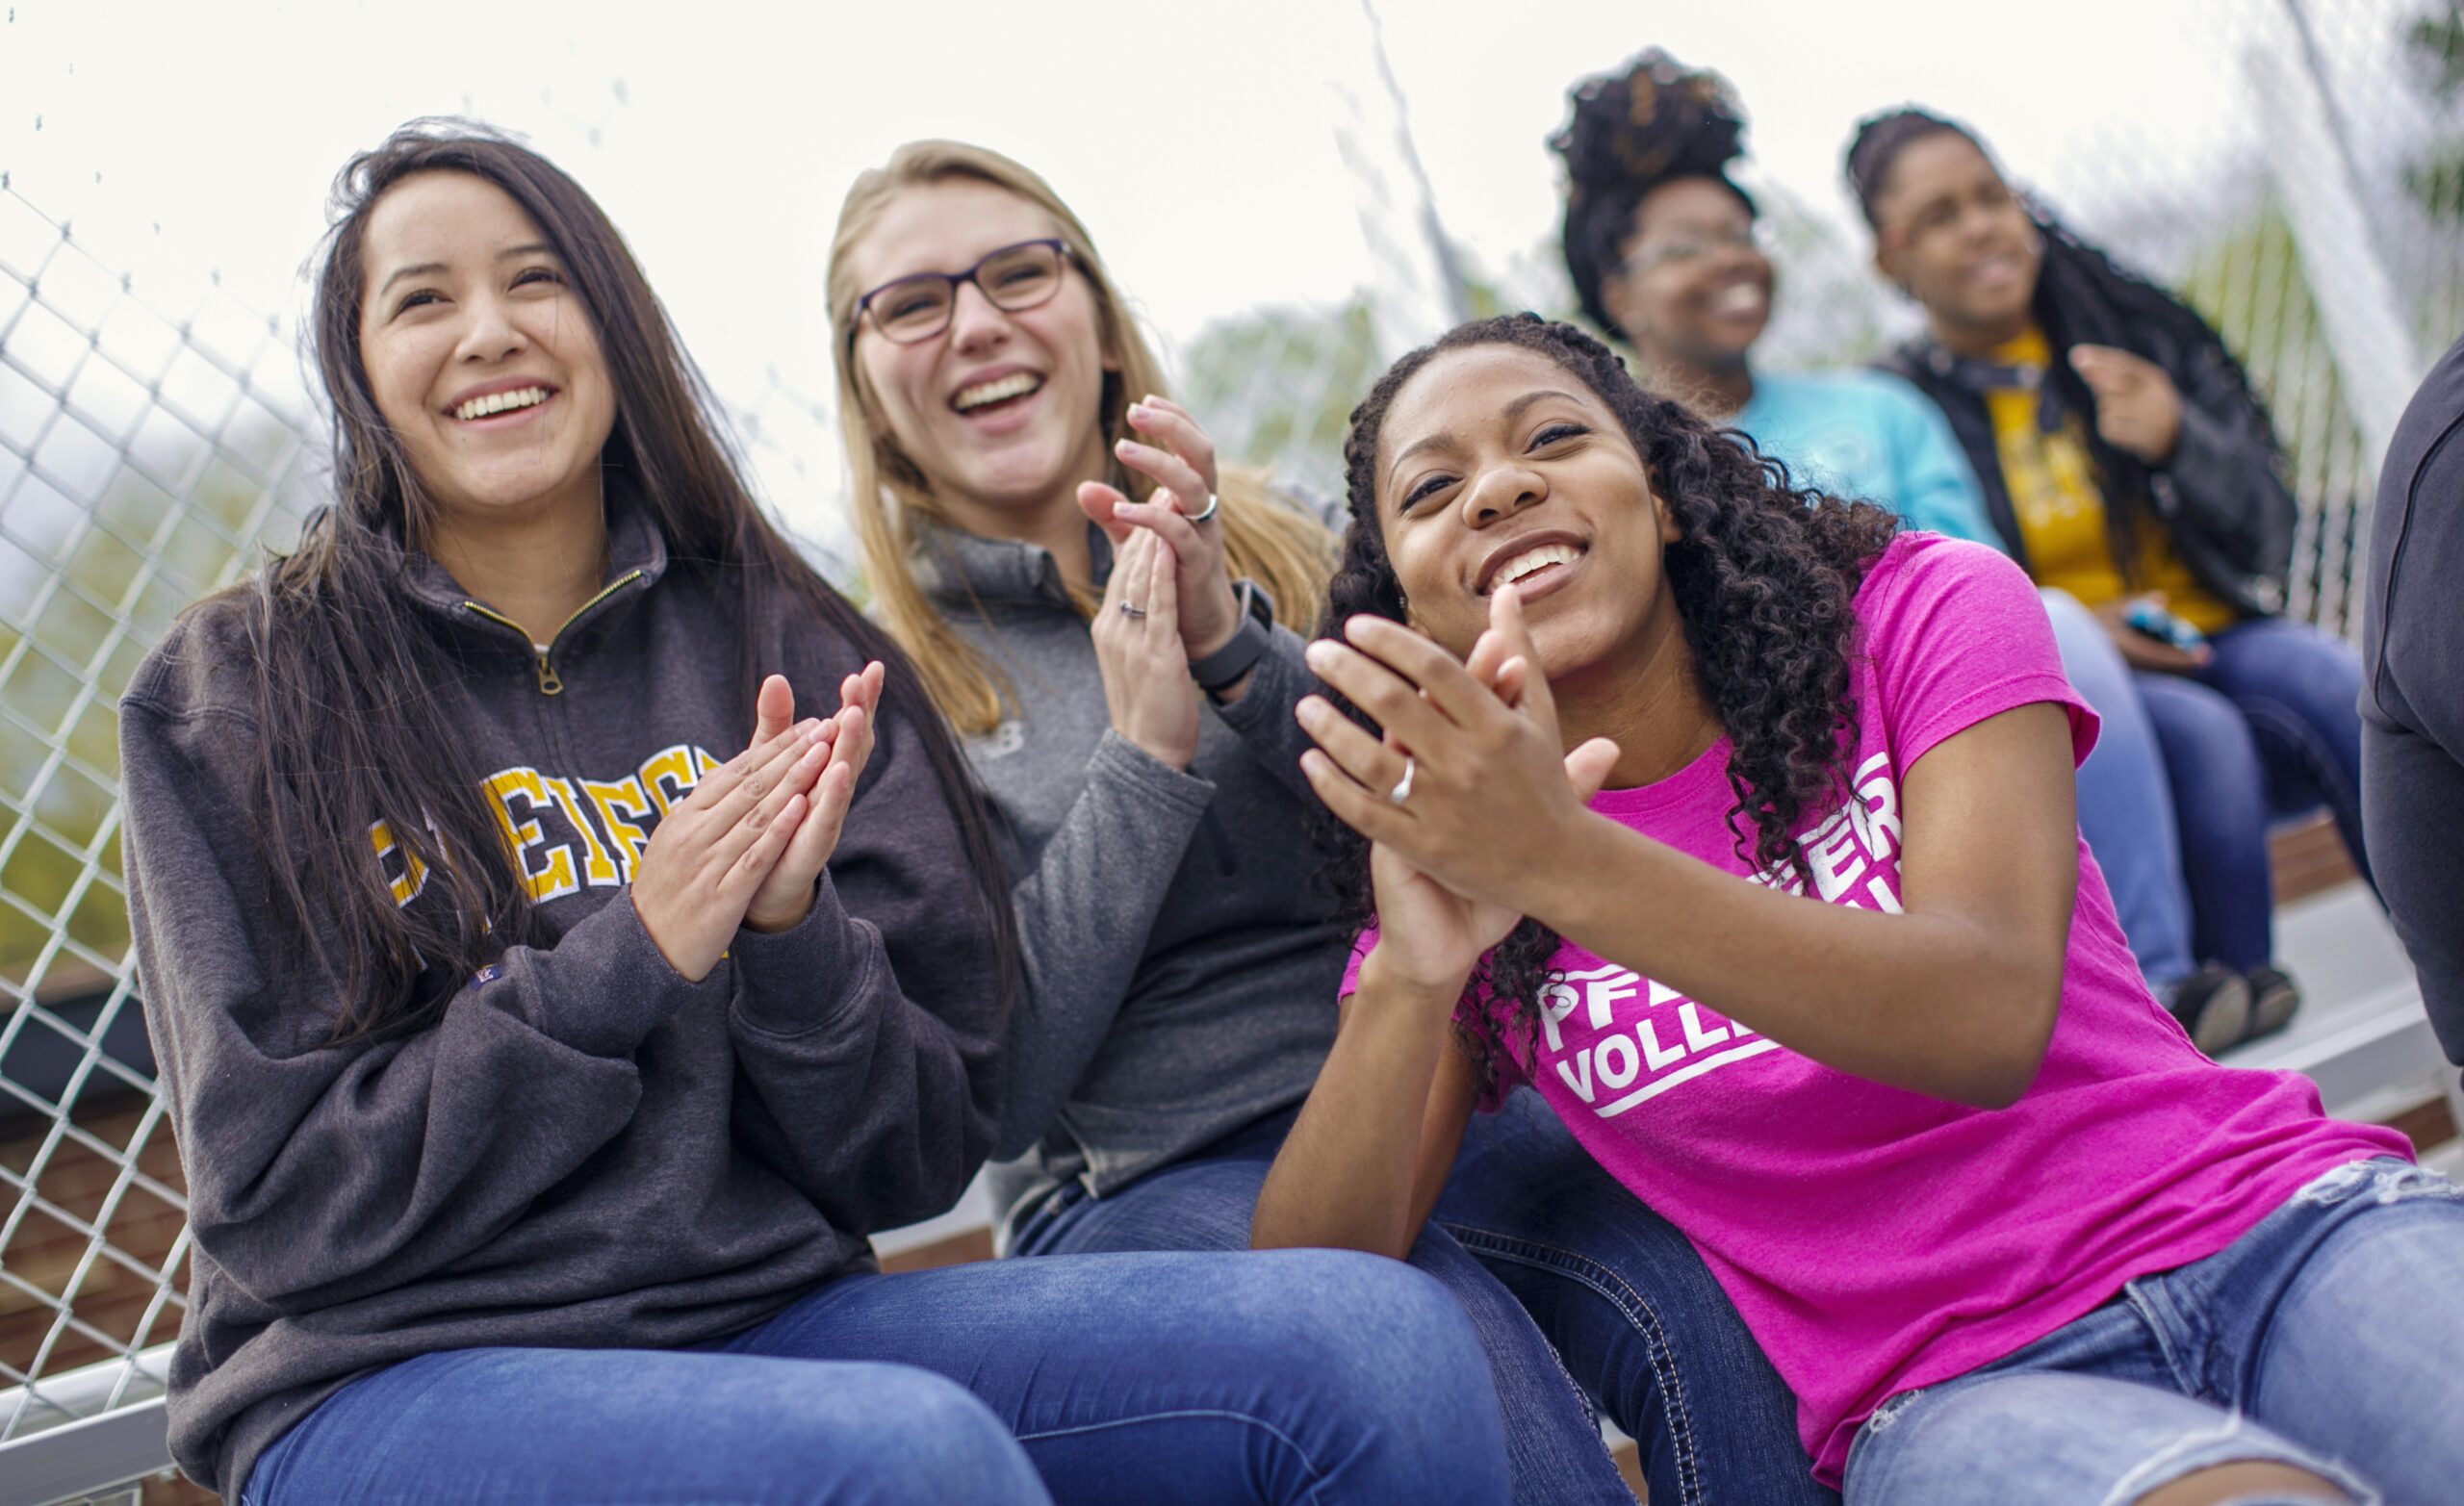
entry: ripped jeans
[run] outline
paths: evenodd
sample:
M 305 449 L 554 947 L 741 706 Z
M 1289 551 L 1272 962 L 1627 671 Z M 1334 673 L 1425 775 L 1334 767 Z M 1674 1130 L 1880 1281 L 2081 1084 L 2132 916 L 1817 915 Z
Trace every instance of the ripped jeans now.
M 2358 1502 L 2422 1506 L 2454 1502 L 2464 1471 L 2464 1433 L 2455 1405 L 2457 1366 L 2464 1353 L 2464 1188 L 2399 1159 L 2355 1161 L 2317 1179 L 2223 1251 L 2180 1268 L 2134 1279 L 2117 1299 L 2015 1354 L 1959 1378 L 1890 1397 L 1861 1428 L 1846 1466 L 1846 1506 L 2130 1502 L 2195 1469 L 2245 1460 L 2285 1463 L 2335 1480 Z M 2260 1494 L 2243 1498 L 2259 1506 L 2297 1497 Z

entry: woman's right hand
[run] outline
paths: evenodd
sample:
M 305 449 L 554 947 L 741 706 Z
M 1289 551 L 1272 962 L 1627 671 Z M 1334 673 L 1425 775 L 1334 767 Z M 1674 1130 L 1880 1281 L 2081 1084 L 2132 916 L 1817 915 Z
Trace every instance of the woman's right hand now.
M 1191 676 L 1179 628 L 1176 565 L 1170 545 L 1153 530 L 1134 528 L 1117 546 L 1114 570 L 1091 628 L 1112 726 L 1120 735 L 1172 769 L 1185 771 L 1195 753 L 1200 724 L 1196 686 Z
M 1321 679 L 1386 731 L 1382 744 L 1317 696 L 1304 697 L 1296 710 L 1301 727 L 1319 746 L 1302 754 L 1302 772 L 1330 813 L 1374 844 L 1388 845 L 1450 889 L 1528 913 L 1562 890 L 1564 846 L 1605 820 L 1584 809 L 1621 756 L 1614 741 L 1595 737 L 1569 752 L 1562 747 L 1549 687 L 1538 674 L 1515 587 L 1503 586 L 1491 599 L 1492 626 L 1465 663 L 1405 625 L 1375 615 L 1354 615 L 1341 625 L 1345 638 L 1311 643 L 1306 659 Z
M 807 719 L 764 739 L 700 780 L 658 823 L 635 868 L 630 899 L 646 932 L 676 973 L 697 983 L 710 973 L 745 918 L 748 906 L 804 820 L 810 793 L 829 757 L 836 723 Z
M 807 796 L 808 811 L 782 854 L 748 903 L 743 923 L 746 928 L 760 932 L 781 932 L 800 923 L 812 907 L 820 876 L 835 849 L 860 778 L 872 752 L 886 667 L 876 659 L 858 674 L 841 678 L 841 708 L 823 724 L 829 757 Z M 774 675 L 764 681 L 757 705 L 757 730 L 783 726 L 793 717 L 793 695 L 784 676 Z
M 1372 843 L 1371 871 L 1382 954 L 1392 941 L 1394 952 L 1380 959 L 1380 971 L 1411 988 L 1457 999 L 1481 957 L 1506 938 L 1523 917 L 1508 907 L 1469 899 L 1422 872 L 1389 846 Z M 1514 653 L 1508 637 L 1493 630 L 1482 633 L 1464 665 L 1475 678 L 1519 714 L 1533 715 L 1536 709 L 1526 695 L 1530 678 L 1528 660 Z M 1610 764 L 1598 748 L 1567 760 L 1567 777 L 1581 799 L 1595 794 Z M 1391 734 L 1385 740 L 1389 750 L 1401 750 Z M 1301 720 L 1323 722 L 1323 717 L 1312 714 Z
M 2126 621 L 2132 600 L 2120 598 L 2092 609 L 2128 666 L 2137 671 L 2187 676 L 2204 668 L 2212 654 L 2211 651 L 2193 652 L 2138 630 Z

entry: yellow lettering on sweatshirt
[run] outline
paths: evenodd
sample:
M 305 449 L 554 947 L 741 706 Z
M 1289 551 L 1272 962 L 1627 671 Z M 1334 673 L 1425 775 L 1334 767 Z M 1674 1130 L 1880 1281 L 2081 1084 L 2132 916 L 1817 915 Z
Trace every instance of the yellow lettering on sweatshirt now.
M 427 867 L 414 855 L 398 846 L 389 823 L 379 820 L 371 825 L 370 831 L 381 872 L 385 872 L 389 859 L 398 851 L 401 855 L 404 869 L 398 874 L 387 873 L 389 888 L 398 906 L 409 905 L 426 886 Z
M 583 799 L 578 786 L 579 781 L 570 778 L 545 779 L 546 788 L 580 837 L 584 851 L 583 874 L 591 886 L 613 886 L 623 881 L 617 863 L 584 813 Z
M 576 781 L 600 817 L 621 871 L 621 881 L 629 882 L 649 839 L 649 830 L 639 823 L 655 808 L 639 777 L 629 775 L 620 779 L 603 781 L 580 778 Z
M 537 815 L 556 807 L 538 770 L 516 766 L 492 775 L 485 782 L 519 874 L 533 903 L 544 903 L 578 891 L 579 886 L 571 844 L 548 845 Z M 534 866 L 529 855 L 533 849 L 544 850 L 545 863 Z M 526 802 L 528 809 L 517 808 L 517 802 Z
M 656 753 L 641 764 L 638 772 L 640 779 L 662 817 L 687 795 L 700 777 L 695 749 L 689 745 L 678 744 Z

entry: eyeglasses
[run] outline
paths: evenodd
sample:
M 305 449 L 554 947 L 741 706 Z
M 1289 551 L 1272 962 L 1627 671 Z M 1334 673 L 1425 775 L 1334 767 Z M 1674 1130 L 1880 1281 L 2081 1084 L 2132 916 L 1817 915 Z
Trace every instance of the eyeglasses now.
M 996 248 L 961 273 L 919 273 L 888 282 L 864 294 L 858 303 L 856 320 L 849 332 L 850 341 L 868 311 L 877 328 L 894 343 L 915 344 L 941 334 L 952 321 L 960 285 L 973 283 L 993 306 L 1008 312 L 1020 312 L 1041 305 L 1059 293 L 1068 247 L 1058 239 L 1039 239 Z
M 1681 265 L 1697 261 L 1727 248 L 1767 251 L 1770 238 L 1759 219 L 1741 227 L 1684 230 L 1644 246 L 1621 268 L 1626 277 L 1636 277 L 1663 265 Z

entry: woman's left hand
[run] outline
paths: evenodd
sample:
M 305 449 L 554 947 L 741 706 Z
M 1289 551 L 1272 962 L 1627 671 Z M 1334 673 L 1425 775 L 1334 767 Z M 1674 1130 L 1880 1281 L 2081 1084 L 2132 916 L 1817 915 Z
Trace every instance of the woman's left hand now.
M 1532 912 L 1530 880 L 1549 875 L 1570 847 L 1569 836 L 1620 755 L 1615 743 L 1598 737 L 1570 752 L 1563 751 L 1553 702 L 1522 619 L 1518 594 L 1508 585 L 1492 596 L 1491 625 L 1463 665 L 1420 633 L 1382 618 L 1359 615 L 1344 625 L 1348 644 L 1321 639 L 1307 651 L 1312 669 L 1386 730 L 1382 743 L 1313 696 L 1297 709 L 1302 726 L 1319 745 L 1301 760 L 1313 787 L 1336 817 L 1455 894 L 1521 914 Z
M 1193 416 L 1170 400 L 1151 396 L 1128 409 L 1128 423 L 1144 441 L 1123 438 L 1114 447 L 1121 463 L 1155 482 L 1157 488 L 1144 502 L 1132 502 L 1120 491 L 1098 481 L 1080 485 L 1079 504 L 1105 532 L 1117 551 L 1133 527 L 1147 528 L 1170 545 L 1175 561 L 1182 640 L 1188 658 L 1199 658 L 1229 642 L 1240 624 L 1241 608 L 1226 569 L 1220 517 L 1196 522 L 1192 516 L 1206 510 L 1219 483 L 1214 444 Z
M 874 748 L 876 720 L 886 670 L 880 661 L 869 662 L 862 671 L 841 679 L 841 708 L 830 719 L 831 750 L 828 762 L 813 786 L 807 810 L 782 855 L 748 905 L 743 926 L 756 932 L 776 932 L 800 924 L 811 908 L 820 876 L 840 836 L 857 783 Z M 757 738 L 793 720 L 793 696 L 783 676 L 772 676 L 763 683 L 757 706 Z
M 2150 466 L 2161 466 L 2170 459 L 2179 436 L 2182 403 L 2177 388 L 2163 368 L 2129 351 L 2110 346 L 2081 345 L 2070 347 L 2069 361 L 2095 399 L 2097 430 L 2107 443 Z

